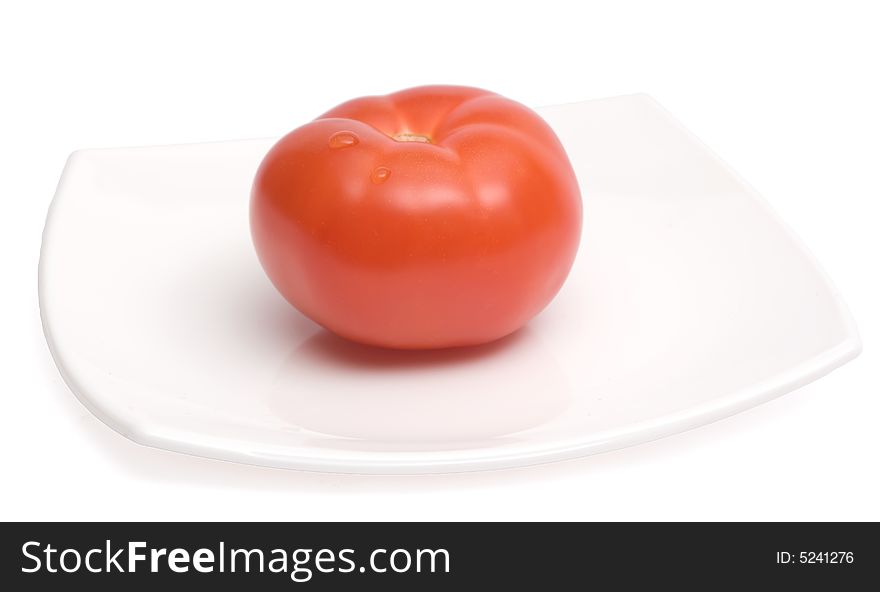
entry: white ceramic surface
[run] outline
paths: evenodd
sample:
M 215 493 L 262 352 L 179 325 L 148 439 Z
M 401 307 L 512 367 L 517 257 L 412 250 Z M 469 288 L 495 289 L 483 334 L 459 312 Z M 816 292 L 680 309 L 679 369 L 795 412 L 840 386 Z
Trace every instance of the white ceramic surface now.
M 810 254 L 748 186 L 648 96 L 634 95 L 540 109 L 564 142 L 582 185 L 585 201 L 584 239 L 572 274 L 555 301 L 523 330 L 499 343 L 469 350 L 412 353 L 376 350 L 344 342 L 315 326 L 283 301 L 263 274 L 250 243 L 247 218 L 250 179 L 272 139 L 204 144 L 74 152 L 67 164 L 46 223 L 39 274 L 41 311 L 48 344 L 65 381 L 86 407 L 113 429 L 142 444 L 233 461 L 319 471 L 383 473 L 438 472 L 498 468 L 577 457 L 655 439 L 727 416 L 798 388 L 855 357 L 861 349 L 857 331 L 840 297 Z

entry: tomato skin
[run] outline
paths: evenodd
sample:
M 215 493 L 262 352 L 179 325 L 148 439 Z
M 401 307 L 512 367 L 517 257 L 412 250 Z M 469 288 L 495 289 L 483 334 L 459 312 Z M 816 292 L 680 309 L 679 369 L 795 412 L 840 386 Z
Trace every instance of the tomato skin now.
M 383 96 L 358 98 L 343 104 L 286 135 L 267 153 L 256 175 L 251 196 L 251 232 L 261 264 L 280 293 L 302 313 L 334 333 L 354 341 L 391 348 L 418 349 L 473 345 L 495 340 L 516 331 L 550 302 L 569 274 L 580 240 L 582 209 L 578 183 L 564 149 L 550 127 L 531 109 L 493 93 L 469 87 L 425 86 Z

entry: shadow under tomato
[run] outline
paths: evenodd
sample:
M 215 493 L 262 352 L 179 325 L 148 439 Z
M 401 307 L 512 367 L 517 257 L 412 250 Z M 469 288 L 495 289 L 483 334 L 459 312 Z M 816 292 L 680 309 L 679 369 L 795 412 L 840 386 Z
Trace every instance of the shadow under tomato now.
M 291 357 L 304 356 L 320 363 L 328 362 L 352 368 L 369 369 L 403 369 L 424 368 L 475 362 L 481 359 L 496 355 L 503 355 L 504 349 L 516 347 L 517 342 L 528 338 L 528 327 L 487 344 L 463 347 L 421 350 L 412 350 L 390 349 L 361 344 L 342 338 L 327 330 L 321 330 L 300 347 Z
M 357 451 L 407 452 L 497 446 L 509 441 L 516 433 L 548 423 L 568 406 L 571 395 L 558 365 L 536 332 L 527 328 L 495 342 L 475 347 L 422 351 L 387 350 L 352 343 L 323 330 L 294 349 L 279 372 L 268 398 L 273 412 L 287 422 L 310 446 Z

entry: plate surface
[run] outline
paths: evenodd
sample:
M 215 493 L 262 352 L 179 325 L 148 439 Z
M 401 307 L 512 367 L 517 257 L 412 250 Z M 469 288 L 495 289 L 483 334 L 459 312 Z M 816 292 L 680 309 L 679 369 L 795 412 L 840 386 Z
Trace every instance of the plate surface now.
M 376 473 L 439 472 L 499 468 L 570 458 L 644 442 L 725 417 L 800 387 L 857 356 L 861 342 L 847 309 L 818 264 L 754 191 L 648 96 L 633 95 L 540 109 L 565 144 L 582 186 L 585 202 L 584 239 L 571 277 L 551 305 L 522 331 L 498 343 L 467 350 L 430 352 L 387 352 L 343 342 L 299 315 L 275 292 L 258 264 L 248 233 L 248 199 L 253 172 L 274 139 L 75 152 L 68 161 L 46 221 L 39 273 L 41 312 L 49 346 L 66 383 L 87 408 L 113 429 L 142 444 L 226 460 L 308 470 Z

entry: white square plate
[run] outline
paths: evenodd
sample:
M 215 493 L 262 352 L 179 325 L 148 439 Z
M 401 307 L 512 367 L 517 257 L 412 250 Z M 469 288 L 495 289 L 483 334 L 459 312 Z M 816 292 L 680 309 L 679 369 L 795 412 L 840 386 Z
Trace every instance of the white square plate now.
M 109 426 L 141 444 L 227 460 L 307 470 L 382 473 L 437 472 L 498 468 L 570 458 L 644 442 L 728 416 L 804 385 L 858 355 L 859 336 L 842 300 L 810 254 L 748 186 L 648 96 L 634 95 L 540 109 L 566 146 L 582 186 L 585 200 L 584 236 L 573 272 L 555 301 L 525 329 L 501 342 L 469 350 L 402 352 L 378 350 L 343 342 L 299 315 L 275 292 L 257 262 L 248 233 L 248 206 L 251 178 L 273 139 L 190 145 L 74 152 L 66 167 L 46 223 L 39 274 L 42 320 L 49 345 L 64 379 L 83 404 Z

